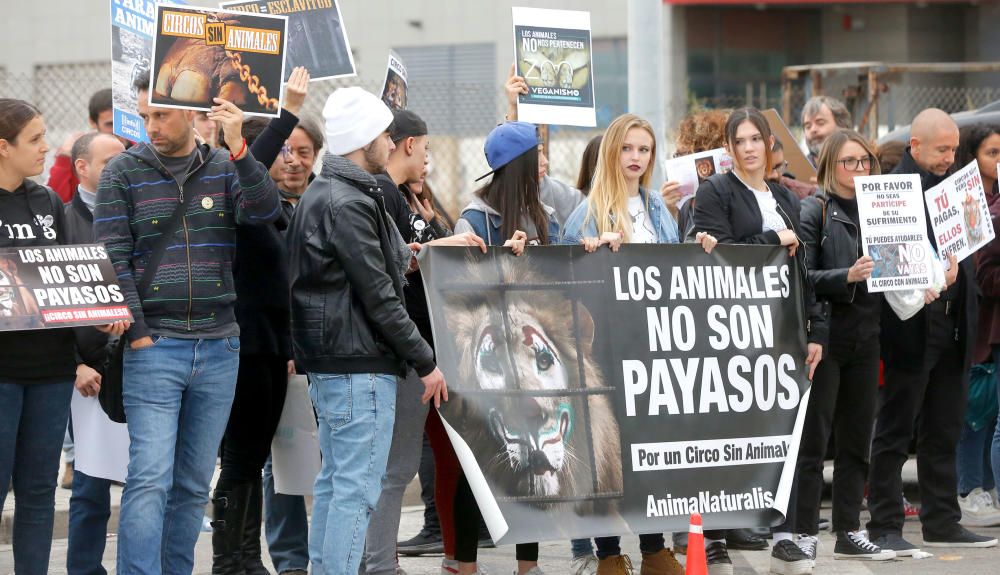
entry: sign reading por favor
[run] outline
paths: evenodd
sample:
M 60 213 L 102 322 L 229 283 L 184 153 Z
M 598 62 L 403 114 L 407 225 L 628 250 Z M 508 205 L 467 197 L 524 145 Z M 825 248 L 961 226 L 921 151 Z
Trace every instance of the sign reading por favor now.
M 344 77 L 356 75 L 354 61 L 339 5 L 336 0 L 312 0 L 305 2 L 276 2 L 272 0 L 238 0 L 219 4 L 223 8 L 250 13 L 284 15 L 288 17 L 288 42 L 285 72 L 282 80 L 287 81 L 293 68 L 304 66 L 310 73 L 310 81 Z
M 450 399 L 439 412 L 495 542 L 512 543 L 686 529 L 691 512 L 703 513 L 706 528 L 731 528 L 778 523 L 785 512 L 808 395 L 802 277 L 786 249 L 758 246 L 718 246 L 710 256 L 697 245 L 624 245 L 617 254 L 605 249 L 589 255 L 579 246 L 536 247 L 517 257 L 498 247 L 485 254 L 462 248 L 432 248 L 421 260 L 439 364 L 449 384 Z
M 236 104 L 245 114 L 274 117 L 279 114 L 283 97 L 281 86 L 284 75 L 284 56 L 287 37 L 287 17 L 216 9 L 188 8 L 172 5 L 157 5 L 149 97 L 149 105 L 207 111 L 215 104 L 214 98 L 222 98 Z
M 148 141 L 142 119 L 138 116 L 137 101 L 138 93 L 133 84 L 138 77 L 149 71 L 149 63 L 152 58 L 153 39 L 155 28 L 155 6 L 158 0 L 110 0 L 112 60 L 112 86 L 114 134 L 135 142 Z
M 664 162 L 664 171 L 668 180 L 675 181 L 681 184 L 680 191 L 683 198 L 693 195 L 700 184 L 711 176 L 718 173 L 727 173 L 733 169 L 733 160 L 722 147 L 717 149 L 669 159 Z
M 590 12 L 513 7 L 512 11 L 515 43 L 516 72 L 525 79 L 530 93 L 520 95 L 518 101 L 518 120 L 531 123 L 584 126 L 589 127 L 596 126 L 596 119 L 591 48 Z
M 386 76 L 380 94 L 381 99 L 391 110 L 402 110 L 406 108 L 407 102 L 407 71 L 402 61 L 397 55 L 390 53 L 388 59 Z
M 859 211 L 863 252 L 874 260 L 874 266 L 871 276 L 866 282 L 870 292 L 880 292 L 931 288 L 932 272 L 931 264 L 933 256 L 927 236 L 926 219 L 920 179 L 917 174 L 860 176 L 855 178 L 855 188 Z
M 943 262 L 947 260 L 948 255 L 954 255 L 957 261 L 961 261 L 994 239 L 995 233 L 977 161 L 974 160 L 956 172 L 940 184 L 924 192 L 939 255 Z
M 118 285 L 113 267 L 103 245 L 68 245 L 1 249 L 0 254 L 0 331 L 21 330 L 108 324 L 115 321 L 133 319 Z

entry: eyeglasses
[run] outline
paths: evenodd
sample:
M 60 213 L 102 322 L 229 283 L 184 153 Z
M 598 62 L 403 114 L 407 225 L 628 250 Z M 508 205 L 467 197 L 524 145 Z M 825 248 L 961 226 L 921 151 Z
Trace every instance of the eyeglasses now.
M 772 169 L 774 171 L 778 171 L 776 172 L 782 173 L 788 168 L 789 164 L 786 160 L 782 162 L 774 165 Z
M 836 161 L 843 166 L 845 170 L 850 171 L 866 170 L 870 169 L 873 164 L 873 158 L 870 156 L 860 158 L 849 158 L 838 160 Z

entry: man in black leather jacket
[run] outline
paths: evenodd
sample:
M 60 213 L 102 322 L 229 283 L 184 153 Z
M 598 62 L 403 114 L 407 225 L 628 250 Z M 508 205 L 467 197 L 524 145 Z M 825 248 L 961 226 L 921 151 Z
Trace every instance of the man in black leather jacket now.
M 290 257 L 293 350 L 296 360 L 309 373 L 310 393 L 317 413 L 323 465 L 315 485 L 309 555 L 315 572 L 356 573 L 362 556 L 370 509 L 378 503 L 392 436 L 397 382 L 411 366 L 425 385 L 422 401 L 448 399 L 443 374 L 436 366 L 432 350 L 406 312 L 403 293 L 404 275 L 411 265 L 412 253 L 386 212 L 383 195 L 374 175 L 383 171 L 393 144 L 388 133 L 393 114 L 372 94 L 356 87 L 339 89 L 330 96 L 323 111 L 328 152 L 324 157 L 322 170 L 299 202 L 287 232 Z

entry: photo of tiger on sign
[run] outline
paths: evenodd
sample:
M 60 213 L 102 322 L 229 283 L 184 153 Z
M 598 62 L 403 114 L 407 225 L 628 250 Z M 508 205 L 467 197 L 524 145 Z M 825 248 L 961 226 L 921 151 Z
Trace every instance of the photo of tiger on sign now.
M 251 14 L 227 10 L 191 8 L 165 4 L 157 5 L 151 76 L 150 105 L 209 111 L 215 98 L 222 98 L 235 104 L 248 115 L 277 116 L 281 107 L 281 83 L 284 76 L 284 57 L 287 35 L 287 16 Z

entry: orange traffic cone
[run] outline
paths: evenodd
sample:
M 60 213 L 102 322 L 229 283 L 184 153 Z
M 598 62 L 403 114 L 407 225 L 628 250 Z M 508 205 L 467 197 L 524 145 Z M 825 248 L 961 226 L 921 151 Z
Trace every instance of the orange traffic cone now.
M 692 513 L 690 517 L 690 523 L 687 550 L 685 569 L 685 575 L 708 575 L 707 561 L 706 557 L 702 521 L 702 516 L 698 513 Z

